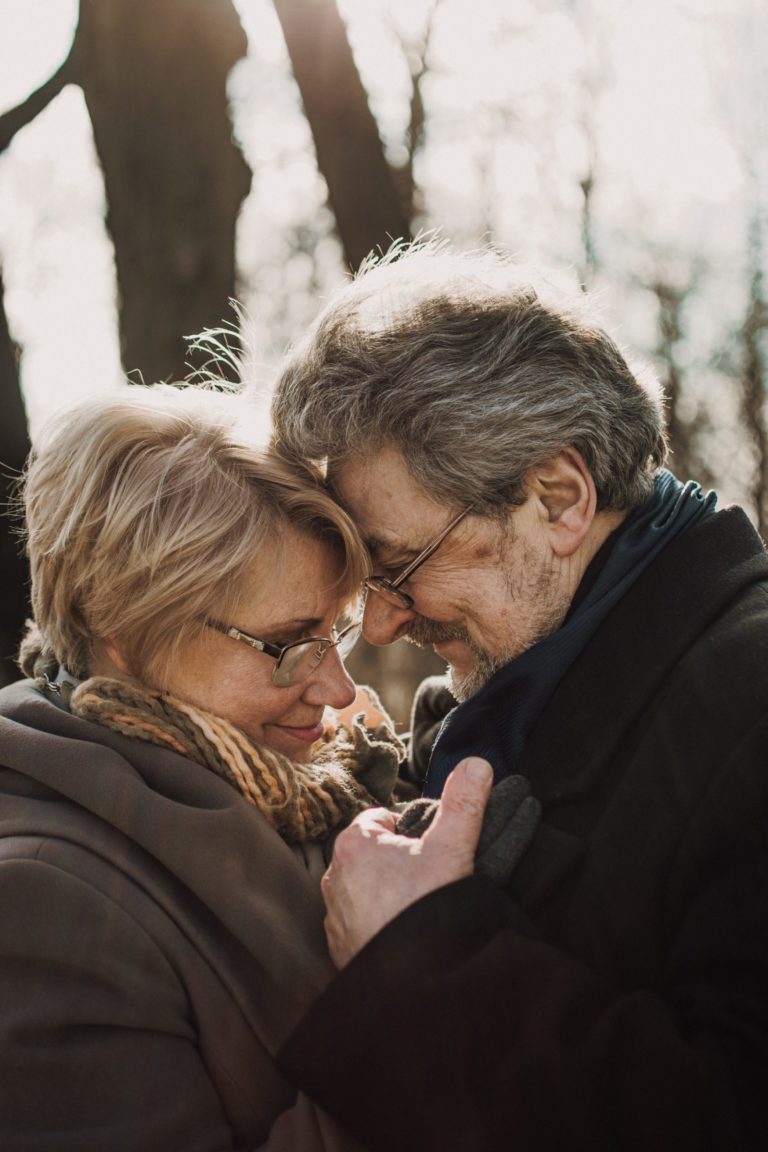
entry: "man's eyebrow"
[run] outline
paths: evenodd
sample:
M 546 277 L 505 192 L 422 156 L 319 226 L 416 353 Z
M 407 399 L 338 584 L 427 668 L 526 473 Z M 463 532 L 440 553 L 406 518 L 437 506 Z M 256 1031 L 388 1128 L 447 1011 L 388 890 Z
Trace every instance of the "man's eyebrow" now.
M 365 542 L 367 547 L 371 553 L 388 552 L 393 552 L 402 555 L 417 555 L 418 549 L 397 538 L 376 538 L 366 537 Z

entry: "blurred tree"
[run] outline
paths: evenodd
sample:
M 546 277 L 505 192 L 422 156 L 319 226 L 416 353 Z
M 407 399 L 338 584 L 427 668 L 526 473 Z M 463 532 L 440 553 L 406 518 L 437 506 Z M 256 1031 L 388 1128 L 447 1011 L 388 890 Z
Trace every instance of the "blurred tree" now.
M 766 335 L 768 331 L 768 301 L 766 297 L 763 267 L 763 225 L 759 209 L 755 208 L 750 222 L 747 253 L 749 278 L 745 318 L 737 335 L 741 365 L 740 378 L 742 397 L 742 412 L 745 428 L 754 453 L 755 466 L 752 493 L 758 530 L 764 539 L 768 539 L 768 425 L 766 419 L 766 394 L 768 390 L 768 358 L 766 354 Z
M 0 275 L 0 394 L 2 398 L 3 418 L 0 422 L 0 504 L 5 511 L 29 449 L 26 420 L 17 371 L 17 350 L 10 337 L 3 302 L 3 283 Z M 0 517 L 0 586 L 2 593 L 0 600 L 0 687 L 16 678 L 17 672 L 13 659 L 18 648 L 23 622 L 28 610 L 26 601 L 27 567 L 18 538 L 14 532 L 8 515 Z
M 319 169 L 327 182 L 329 199 L 348 266 L 355 269 L 374 247 L 386 250 L 393 239 L 409 237 L 411 228 L 408 206 L 404 206 L 398 193 L 396 178 L 385 156 L 379 132 L 347 38 L 346 27 L 333 0 L 273 0 L 314 141 Z
M 424 144 L 426 129 L 426 111 L 423 92 L 424 85 L 430 71 L 429 52 L 436 16 L 442 0 L 429 0 L 420 31 L 406 35 L 393 27 L 393 32 L 399 43 L 407 64 L 410 81 L 409 113 L 405 137 L 405 162 L 392 170 L 403 208 L 412 226 L 415 218 L 423 209 L 420 192 L 415 178 L 414 165 L 416 156 Z
M 600 37 L 600 23 L 596 20 L 591 0 L 566 0 L 566 10 L 570 13 L 582 47 L 583 58 L 575 74 L 576 119 L 583 142 L 584 156 L 581 173 L 578 181 L 581 199 L 579 280 L 586 291 L 592 286 L 599 268 L 595 231 L 596 227 L 595 199 L 599 165 L 599 134 L 597 124 L 601 97 L 607 81 L 606 48 Z
M 138 371 L 146 382 L 182 376 L 187 352 L 184 337 L 221 318 L 235 292 L 235 226 L 240 206 L 250 186 L 250 172 L 233 140 L 226 90 L 227 75 L 246 50 L 246 37 L 231 0 L 156 0 L 140 20 L 133 0 L 81 0 L 77 28 L 70 53 L 58 71 L 24 102 L 0 118 L 0 150 L 70 82 L 83 88 L 103 173 L 108 205 L 107 224 L 113 241 L 118 282 L 121 347 L 125 371 Z
M 659 257 L 655 276 L 645 285 L 655 296 L 658 306 L 658 340 L 655 352 L 662 367 L 661 375 L 667 404 L 667 426 L 671 452 L 671 466 L 676 475 L 684 481 L 693 477 L 706 486 L 712 482 L 712 475 L 699 449 L 699 441 L 707 425 L 706 415 L 699 409 L 691 418 L 684 415 L 686 395 L 686 373 L 679 354 L 679 348 L 685 337 L 685 308 L 694 291 L 701 271 L 696 264 L 683 270 L 679 263 L 674 267 Z
M 370 685 L 379 693 L 386 708 L 394 720 L 399 731 L 408 730 L 414 693 L 425 677 L 445 674 L 447 664 L 437 656 L 431 648 L 421 648 L 403 639 L 387 646 L 378 648 L 361 639 L 346 662 L 350 674 L 357 683 Z
M 228 72 L 246 52 L 246 36 L 230 0 L 156 0 L 140 19 L 133 0 L 82 0 L 75 43 L 78 61 L 77 77 L 83 89 L 104 174 L 110 232 L 114 243 L 120 298 L 122 358 L 127 371 L 140 370 L 146 382 L 182 376 L 185 357 L 184 335 L 197 332 L 221 317 L 235 293 L 235 227 L 240 206 L 250 187 L 250 171 L 233 141 L 226 91 Z

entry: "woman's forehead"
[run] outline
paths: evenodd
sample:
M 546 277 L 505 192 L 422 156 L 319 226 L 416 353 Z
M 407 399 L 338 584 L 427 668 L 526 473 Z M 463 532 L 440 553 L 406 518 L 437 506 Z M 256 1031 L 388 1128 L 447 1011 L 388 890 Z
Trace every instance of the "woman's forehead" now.
M 355 589 L 345 588 L 343 551 L 334 542 L 291 529 L 280 532 L 277 539 L 261 547 L 246 571 L 236 595 L 239 613 L 246 615 L 251 624 L 259 623 L 263 627 L 304 627 L 337 615 Z

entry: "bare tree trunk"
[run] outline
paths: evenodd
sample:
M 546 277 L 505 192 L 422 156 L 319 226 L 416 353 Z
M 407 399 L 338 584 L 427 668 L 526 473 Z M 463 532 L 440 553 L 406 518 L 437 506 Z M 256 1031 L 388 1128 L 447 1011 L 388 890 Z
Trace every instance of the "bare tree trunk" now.
M 746 317 L 739 333 L 742 366 L 741 375 L 743 419 L 754 450 L 756 463 L 752 492 L 758 530 L 764 539 L 768 538 L 768 428 L 766 424 L 766 393 L 768 385 L 764 344 L 765 334 L 768 329 L 768 306 L 762 269 L 762 231 L 760 218 L 756 210 L 751 223 L 749 241 L 750 282 Z
M 594 237 L 594 197 L 595 175 L 594 142 L 590 137 L 589 141 L 590 153 L 590 159 L 587 171 L 579 182 L 582 197 L 581 216 L 581 231 L 582 265 L 580 279 L 583 289 L 589 289 L 593 283 L 598 266 L 597 255 Z
M 352 55 L 345 27 L 333 0 L 274 0 L 315 146 L 319 168 L 327 183 L 329 200 L 348 265 L 354 270 L 375 247 L 388 248 L 392 240 L 410 236 L 410 220 L 400 201 L 393 172 L 386 159 L 378 129 Z
M 681 420 L 679 412 L 683 378 L 676 354 L 677 346 L 683 334 L 681 317 L 686 291 L 661 280 L 657 280 L 650 286 L 658 301 L 658 320 L 659 340 L 657 346 L 657 353 L 666 365 L 665 391 L 667 400 L 667 425 L 675 472 L 685 480 L 690 471 L 691 445 L 688 425 Z
M 663 380 L 667 402 L 667 426 L 671 452 L 671 466 L 676 475 L 683 480 L 694 478 L 706 486 L 713 482 L 713 474 L 698 449 L 699 439 L 707 421 L 698 411 L 692 419 L 686 420 L 681 414 L 685 377 L 678 356 L 678 345 L 685 335 L 683 317 L 686 301 L 694 286 L 698 273 L 694 269 L 685 283 L 676 283 L 662 275 L 644 286 L 653 292 L 658 302 L 658 324 L 659 338 L 655 352 L 667 368 Z
M 599 169 L 598 136 L 596 121 L 599 98 L 605 86 L 607 72 L 605 47 L 601 42 L 590 0 L 569 0 L 568 4 L 584 47 L 584 62 L 579 74 L 578 95 L 578 116 L 583 135 L 586 155 L 583 173 L 579 181 L 581 197 L 580 228 L 581 259 L 579 272 L 582 288 L 589 291 L 598 270 L 598 255 L 595 237 L 595 190 Z
M 235 227 L 240 205 L 250 186 L 250 172 L 232 139 L 225 80 L 234 64 L 246 53 L 246 37 L 230 0 L 157 0 L 138 11 L 134 0 L 82 0 L 78 30 L 78 78 L 83 89 L 103 170 L 108 204 L 108 224 L 114 243 L 119 288 L 122 355 L 126 371 L 140 370 L 146 382 L 182 376 L 185 362 L 185 336 L 217 323 L 228 311 L 228 300 L 235 295 Z
M 26 415 L 20 390 L 17 366 L 17 351 L 10 338 L 3 301 L 3 283 L 0 275 L 0 400 L 3 417 L 0 423 L 0 505 L 5 513 L 19 474 L 23 467 L 29 448 Z M 0 687 L 10 682 L 19 675 L 14 661 L 28 609 L 27 598 L 28 569 L 19 537 L 14 533 L 12 522 L 7 514 L 0 519 L 0 586 L 2 593 L 0 600 Z
M 5 151 L 16 133 L 34 119 L 66 85 L 77 80 L 77 62 L 74 44 L 71 52 L 55 73 L 19 105 L 9 110 L 0 117 L 0 152 Z

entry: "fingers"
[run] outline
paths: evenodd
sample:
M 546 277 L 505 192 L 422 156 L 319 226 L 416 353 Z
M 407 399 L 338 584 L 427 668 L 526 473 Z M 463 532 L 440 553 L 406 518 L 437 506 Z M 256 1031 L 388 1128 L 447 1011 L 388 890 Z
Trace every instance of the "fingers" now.
M 359 813 L 348 827 L 342 830 L 336 839 L 333 850 L 333 861 L 345 863 L 356 857 L 361 846 L 360 841 L 375 841 L 388 834 L 396 834 L 396 814 L 386 808 L 369 808 Z M 325 879 L 331 871 L 332 864 L 327 871 Z
M 444 847 L 466 859 L 473 861 L 481 830 L 484 813 L 493 782 L 493 773 L 489 762 L 476 757 L 469 757 L 459 763 L 447 779 L 436 816 L 422 838 L 434 849 Z
M 397 815 L 390 810 L 382 807 L 365 809 L 357 815 L 349 827 L 342 832 L 338 839 L 341 839 L 353 830 L 362 832 L 367 835 L 374 835 L 379 832 L 396 830 Z

